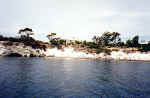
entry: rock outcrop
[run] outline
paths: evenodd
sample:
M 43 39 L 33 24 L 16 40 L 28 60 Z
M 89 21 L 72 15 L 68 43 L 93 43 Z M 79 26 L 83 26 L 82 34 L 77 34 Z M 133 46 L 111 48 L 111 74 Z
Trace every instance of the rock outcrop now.
M 11 54 L 7 54 L 6 56 L 11 57 L 22 57 L 22 55 L 18 53 L 9 53 Z
M 19 44 L 16 45 L 16 44 L 11 45 L 11 46 L 0 44 L 0 55 L 3 56 L 16 56 L 19 57 L 17 56 L 21 57 L 19 56 L 26 57 L 41 57 L 45 56 L 44 51 L 45 50 L 37 49 L 33 49 L 33 48 L 29 46 L 25 46 L 23 43 L 19 43 Z
M 124 48 L 122 51 L 121 49 L 117 51 L 111 51 L 111 53 L 109 55 L 103 52 L 98 54 L 94 53 L 85 52 L 83 51 L 78 51 L 74 49 L 76 48 L 71 47 L 67 47 L 62 49 L 61 51 L 61 49 L 53 48 L 47 48 L 46 51 L 45 51 L 41 49 L 33 49 L 31 46 L 27 46 L 22 43 L 20 43 L 14 44 L 14 43 L 11 45 L 6 45 L 1 42 L 0 43 L 0 56 L 4 56 L 19 57 L 46 57 L 44 56 L 49 57 L 65 57 L 82 58 L 98 58 L 106 60 L 139 60 L 150 61 L 150 53 L 144 53 L 136 51 L 129 53 L 131 52 L 124 52 Z

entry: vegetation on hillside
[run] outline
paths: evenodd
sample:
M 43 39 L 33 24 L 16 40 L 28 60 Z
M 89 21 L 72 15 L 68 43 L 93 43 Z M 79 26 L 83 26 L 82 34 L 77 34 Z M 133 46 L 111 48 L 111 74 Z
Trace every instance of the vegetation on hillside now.
M 150 43 L 148 44 L 140 44 L 139 41 L 139 37 L 138 35 L 134 36 L 131 40 L 126 40 L 128 41 L 124 42 L 121 40 L 120 33 L 116 32 L 105 32 L 101 35 L 95 36 L 93 36 L 92 41 L 87 41 L 71 40 L 63 39 L 59 37 L 58 38 L 56 33 L 51 33 L 46 36 L 49 40 L 49 43 L 44 42 L 37 40 L 36 40 L 31 36 L 35 34 L 35 32 L 30 28 L 23 28 L 18 31 L 19 37 L 5 37 L 2 35 L 0 35 L 0 41 L 9 41 L 8 45 L 12 45 L 13 42 L 19 42 L 23 43 L 28 46 L 30 46 L 35 49 L 38 48 L 46 50 L 47 47 L 56 47 L 60 49 L 64 48 L 65 47 L 70 46 L 81 49 L 81 50 L 94 51 L 96 53 L 104 52 L 108 54 L 112 51 L 109 48 L 115 47 L 120 48 L 136 48 L 141 51 L 144 52 L 150 51 Z M 116 50 L 118 49 L 113 49 Z
M 34 34 L 32 29 L 30 28 L 23 28 L 25 29 L 20 29 L 18 33 L 19 35 L 20 33 L 20 37 L 5 37 L 2 35 L 0 35 L 0 41 L 8 41 L 7 45 L 13 45 L 13 41 L 14 42 L 24 43 L 24 45 L 29 46 L 30 46 L 35 49 L 39 48 L 40 49 L 46 50 L 46 45 L 44 44 L 47 44 L 41 41 L 37 40 L 36 40 L 32 37 L 30 36 Z

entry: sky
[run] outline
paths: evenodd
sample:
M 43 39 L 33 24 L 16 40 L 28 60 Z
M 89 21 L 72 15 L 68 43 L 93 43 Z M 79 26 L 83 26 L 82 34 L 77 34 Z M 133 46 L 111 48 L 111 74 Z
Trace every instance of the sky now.
M 1 0 L 0 3 L 0 34 L 3 34 L 7 36 L 18 36 L 17 34 L 18 30 L 25 27 L 29 27 L 33 29 L 35 33 L 34 37 L 41 40 L 46 41 L 47 41 L 46 35 L 52 32 L 56 32 L 58 36 L 66 38 L 73 38 L 77 39 L 84 40 L 84 39 L 89 40 L 95 35 L 100 35 L 104 32 L 107 31 L 113 32 L 117 32 L 121 33 L 122 36 L 121 36 L 123 40 L 127 39 L 131 39 L 132 37 L 136 35 L 140 35 L 142 41 L 143 40 L 149 40 L 150 34 L 149 25 L 150 27 L 150 10 L 149 3 L 150 5 L 150 0 Z

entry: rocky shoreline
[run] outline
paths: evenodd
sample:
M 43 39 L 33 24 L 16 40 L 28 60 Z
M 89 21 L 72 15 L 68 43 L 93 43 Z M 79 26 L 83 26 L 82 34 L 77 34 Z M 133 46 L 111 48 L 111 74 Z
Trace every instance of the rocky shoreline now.
M 44 54 L 44 50 L 38 49 L 34 49 L 30 46 L 26 46 L 22 43 L 18 44 L 20 45 L 15 45 L 15 44 L 11 46 L 5 46 L 2 44 L 0 44 L 0 56 L 11 56 L 26 57 L 44 57 L 45 55 Z
M 6 46 L 2 44 L 0 44 L 0 56 L 7 56 L 14 57 L 12 56 L 23 57 L 63 57 L 80 58 L 89 58 L 105 60 L 120 60 L 137 61 L 150 61 L 150 53 L 142 53 L 137 51 L 135 52 L 127 53 L 123 52 L 123 50 L 116 51 L 112 51 L 109 55 L 105 53 L 102 53 L 104 52 L 98 54 L 94 53 L 88 53 L 81 51 L 75 51 L 75 49 L 71 47 L 67 47 L 62 50 L 61 49 L 53 48 L 47 48 L 46 51 L 41 49 L 34 49 L 30 46 L 25 46 L 25 45 L 21 43 L 18 45 L 14 44 L 11 46 Z

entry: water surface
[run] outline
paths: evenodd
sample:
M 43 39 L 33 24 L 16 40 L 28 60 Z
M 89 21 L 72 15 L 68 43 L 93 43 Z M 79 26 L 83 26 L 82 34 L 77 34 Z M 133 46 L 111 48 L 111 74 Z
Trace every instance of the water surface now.
M 115 62 L 113 61 L 109 62 L 105 62 L 97 60 L 80 59 L 58 58 L 51 58 L 47 59 L 43 58 L 20 58 L 0 57 L 0 98 L 150 98 L 150 62 L 146 62 L 138 61 L 134 62 L 130 61 L 125 61 Z

